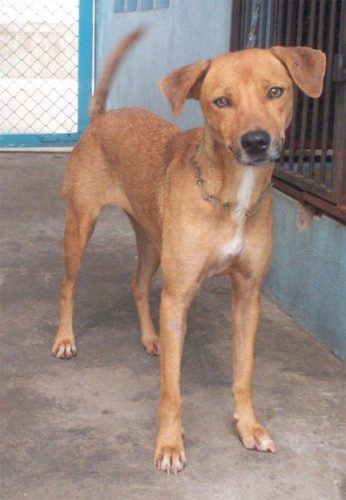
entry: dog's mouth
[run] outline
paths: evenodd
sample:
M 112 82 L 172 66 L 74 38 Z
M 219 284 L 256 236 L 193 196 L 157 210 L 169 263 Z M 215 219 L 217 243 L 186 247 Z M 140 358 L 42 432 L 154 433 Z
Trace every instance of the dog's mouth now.
M 281 155 L 282 149 L 282 144 L 276 146 L 270 147 L 266 152 L 254 154 L 249 154 L 240 148 L 235 149 L 231 145 L 227 145 L 227 150 L 233 154 L 239 163 L 245 166 L 254 166 L 258 167 L 267 165 L 279 159 Z

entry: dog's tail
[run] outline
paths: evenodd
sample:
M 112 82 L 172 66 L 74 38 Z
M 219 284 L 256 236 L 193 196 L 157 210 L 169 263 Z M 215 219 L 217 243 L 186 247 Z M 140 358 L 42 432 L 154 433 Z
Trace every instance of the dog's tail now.
M 107 61 L 99 83 L 91 99 L 89 110 L 90 121 L 92 122 L 99 116 L 105 112 L 105 105 L 111 83 L 121 60 L 128 49 L 130 49 L 143 34 L 145 30 L 143 28 L 139 28 L 123 38 L 113 53 L 109 57 Z

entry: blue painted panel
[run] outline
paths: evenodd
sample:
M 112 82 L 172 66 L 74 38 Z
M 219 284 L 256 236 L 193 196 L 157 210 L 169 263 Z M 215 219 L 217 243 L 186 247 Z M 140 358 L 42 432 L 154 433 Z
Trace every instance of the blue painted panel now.
M 79 15 L 80 22 L 79 37 L 78 64 L 78 131 L 82 131 L 88 126 L 89 122 L 88 109 L 89 111 L 89 103 L 92 92 L 93 51 L 93 2 L 89 0 L 80 0 Z
M 124 12 L 125 10 L 125 0 L 114 0 L 114 12 Z
M 154 5 L 154 4 L 153 0 L 141 0 L 141 9 L 144 10 L 148 10 L 153 9 Z
M 189 100 L 181 117 L 174 118 L 166 101 L 159 92 L 158 81 L 175 68 L 201 59 L 214 57 L 229 50 L 231 7 L 231 2 L 208 0 L 194 0 L 164 1 L 154 0 L 154 9 L 125 13 L 114 13 L 114 3 L 104 1 L 96 2 L 96 81 L 99 77 L 106 57 L 123 36 L 140 25 L 148 26 L 148 31 L 144 37 L 127 55 L 118 72 L 111 90 L 107 105 L 108 109 L 120 107 L 142 107 L 157 113 L 185 129 L 203 124 L 203 118 L 196 101 Z M 138 0 L 137 9 L 141 8 L 141 2 Z
M 114 0 L 113 12 L 117 13 L 121 13 L 120 12 L 124 13 L 137 11 L 144 10 L 148 10 L 168 8 L 169 6 L 169 0 Z
M 310 228 L 303 232 L 298 231 L 296 220 L 298 202 L 276 191 L 275 198 L 275 245 L 272 265 L 265 284 L 265 289 L 269 295 L 282 309 L 291 314 L 315 336 L 333 350 L 337 355 L 346 360 L 346 227 L 339 223 L 325 216 L 315 220 Z
M 169 6 L 169 0 L 157 0 L 157 8 L 168 8 Z
M 132 12 L 137 10 L 137 0 L 127 0 L 126 5 L 126 11 L 128 12 Z
M 74 145 L 78 141 L 80 137 L 82 132 L 77 133 L 57 134 L 8 134 L 0 136 L 0 148 L 12 148 L 39 147 L 43 147 L 54 146 L 69 147 Z

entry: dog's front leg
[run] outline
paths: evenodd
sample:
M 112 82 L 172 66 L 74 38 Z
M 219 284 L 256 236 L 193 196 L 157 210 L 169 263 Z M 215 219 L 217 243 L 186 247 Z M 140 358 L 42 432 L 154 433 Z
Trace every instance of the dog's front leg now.
M 252 397 L 252 383 L 254 356 L 254 345 L 259 321 L 260 311 L 260 284 L 256 280 L 247 278 L 238 273 L 232 276 L 233 291 L 232 296 L 232 338 L 234 367 L 233 394 L 235 406 L 234 419 L 236 426 L 245 447 L 251 449 L 256 449 L 260 451 L 268 451 L 275 452 L 275 444 L 270 438 L 266 431 L 256 420 L 253 408 Z
M 189 300 L 184 296 L 174 294 L 164 289 L 161 297 L 160 320 L 161 366 L 161 392 L 159 414 L 159 431 L 155 455 L 155 462 L 158 468 L 172 474 L 176 474 L 186 466 L 186 459 L 184 451 L 182 421 L 181 413 L 180 376 L 181 359 L 186 328 L 186 317 Z

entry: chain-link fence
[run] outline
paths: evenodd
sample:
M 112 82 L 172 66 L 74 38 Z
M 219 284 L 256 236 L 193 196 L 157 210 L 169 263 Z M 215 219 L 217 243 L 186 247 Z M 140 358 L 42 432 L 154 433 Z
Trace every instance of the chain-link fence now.
M 79 0 L 59 0 L 55 3 L 44 0 L 0 0 L 0 134 L 44 134 L 76 132 L 78 123 L 78 47 Z

